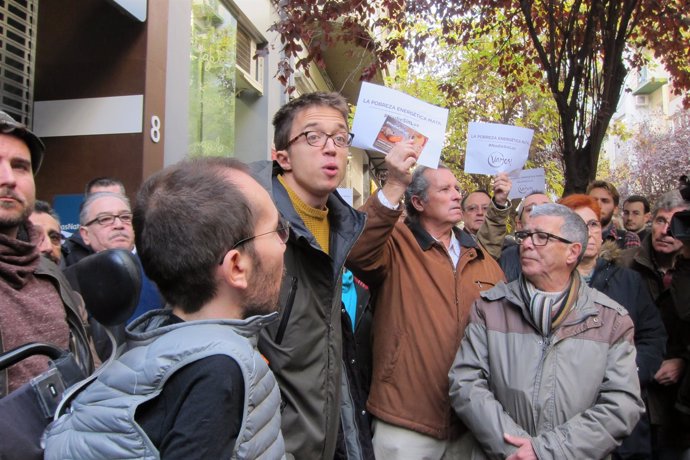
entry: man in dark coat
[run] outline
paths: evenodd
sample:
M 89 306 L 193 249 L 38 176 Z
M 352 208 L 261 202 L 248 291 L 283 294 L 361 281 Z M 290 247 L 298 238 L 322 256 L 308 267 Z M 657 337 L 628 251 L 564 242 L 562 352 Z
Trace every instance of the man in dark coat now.
M 622 263 L 638 272 L 648 286 L 658 308 L 668 334 L 667 348 L 664 360 L 649 389 L 649 411 L 651 420 L 655 453 L 659 453 L 659 458 L 689 458 L 682 455 L 690 456 L 690 411 L 680 409 L 677 400 L 688 381 L 687 364 L 690 354 L 690 242 L 676 239 L 669 232 L 670 224 L 675 213 L 690 209 L 690 201 L 685 201 L 677 189 L 661 195 L 653 209 L 651 234 L 638 249 L 623 254 Z
M 560 203 L 574 210 L 587 224 L 589 231 L 588 245 L 577 270 L 590 286 L 602 292 L 626 308 L 635 326 L 635 345 L 637 353 L 636 360 L 643 400 L 649 384 L 654 381 L 654 376 L 661 364 L 665 352 L 666 334 L 658 311 L 646 287 L 639 274 L 632 270 L 618 266 L 615 262 L 621 251 L 612 240 L 602 244 L 602 225 L 600 219 L 601 211 L 597 201 L 589 195 L 575 194 L 561 199 Z M 614 452 L 614 459 L 646 459 L 651 457 L 652 451 L 649 417 L 644 414 L 633 431 Z

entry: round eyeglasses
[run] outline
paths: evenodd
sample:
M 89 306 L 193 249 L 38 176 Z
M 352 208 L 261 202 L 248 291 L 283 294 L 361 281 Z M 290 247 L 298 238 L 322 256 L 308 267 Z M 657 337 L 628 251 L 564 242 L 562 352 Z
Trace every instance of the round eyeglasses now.
M 304 136 L 307 144 L 314 147 L 323 148 L 329 139 L 331 139 L 336 147 L 341 148 L 350 146 L 354 137 L 353 133 L 342 131 L 330 134 L 320 131 L 306 131 L 297 135 L 286 144 L 286 148 L 296 142 L 300 137 Z

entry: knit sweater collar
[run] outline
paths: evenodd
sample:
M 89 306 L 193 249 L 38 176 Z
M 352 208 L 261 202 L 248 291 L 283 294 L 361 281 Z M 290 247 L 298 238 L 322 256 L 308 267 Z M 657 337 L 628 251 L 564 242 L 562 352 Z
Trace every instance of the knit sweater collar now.
M 38 240 L 40 235 L 33 225 L 28 222 L 23 226 L 21 226 L 16 238 L 12 238 L 0 233 L 0 278 L 14 289 L 21 289 L 28 281 L 38 266 L 40 259 L 40 254 L 38 248 Z
M 324 206 L 323 210 L 311 206 L 301 199 L 297 193 L 289 186 L 282 175 L 278 175 L 278 179 L 287 192 L 292 202 L 295 209 L 302 218 L 307 217 L 319 221 L 325 220 L 328 216 L 328 208 Z

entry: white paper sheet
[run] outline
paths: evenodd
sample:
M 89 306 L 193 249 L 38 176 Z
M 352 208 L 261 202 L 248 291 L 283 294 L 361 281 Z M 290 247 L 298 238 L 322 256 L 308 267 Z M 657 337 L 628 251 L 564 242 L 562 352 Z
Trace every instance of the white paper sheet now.
M 394 143 L 406 139 L 411 139 L 423 148 L 417 163 L 437 169 L 443 145 L 448 115 L 448 110 L 422 101 L 402 92 L 389 88 L 365 82 L 361 88 L 352 128 L 354 135 L 353 146 L 359 148 L 387 153 Z
M 514 171 L 509 174 L 512 182 L 512 187 L 509 195 L 509 199 L 513 199 L 522 198 L 533 192 L 539 191 L 545 194 L 545 172 L 543 168 L 536 168 L 524 170 Z
M 522 169 L 528 157 L 529 149 L 533 135 L 533 130 L 509 125 L 491 123 L 469 122 L 468 137 L 464 172 L 471 173 L 494 175 L 500 172 L 508 172 Z

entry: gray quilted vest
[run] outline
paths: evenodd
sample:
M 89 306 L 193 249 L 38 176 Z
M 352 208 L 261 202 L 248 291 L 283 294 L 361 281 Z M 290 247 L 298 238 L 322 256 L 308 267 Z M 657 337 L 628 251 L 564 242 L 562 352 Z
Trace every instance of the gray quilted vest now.
M 278 459 L 284 456 L 285 450 L 280 427 L 280 393 L 274 377 L 267 364 L 256 349 L 257 334 L 260 329 L 277 318 L 277 313 L 266 316 L 257 316 L 244 320 L 210 320 L 187 322 L 158 327 L 171 313 L 168 309 L 148 312 L 128 327 L 127 349 L 99 375 L 97 379 L 73 400 L 70 411 L 49 426 L 45 435 L 45 460 L 86 459 L 92 458 L 129 459 L 158 459 L 160 454 L 134 419 L 136 408 L 159 394 L 168 378 L 176 371 L 188 364 L 212 355 L 224 354 L 236 360 L 244 377 L 245 394 L 244 415 L 232 458 L 241 459 Z

